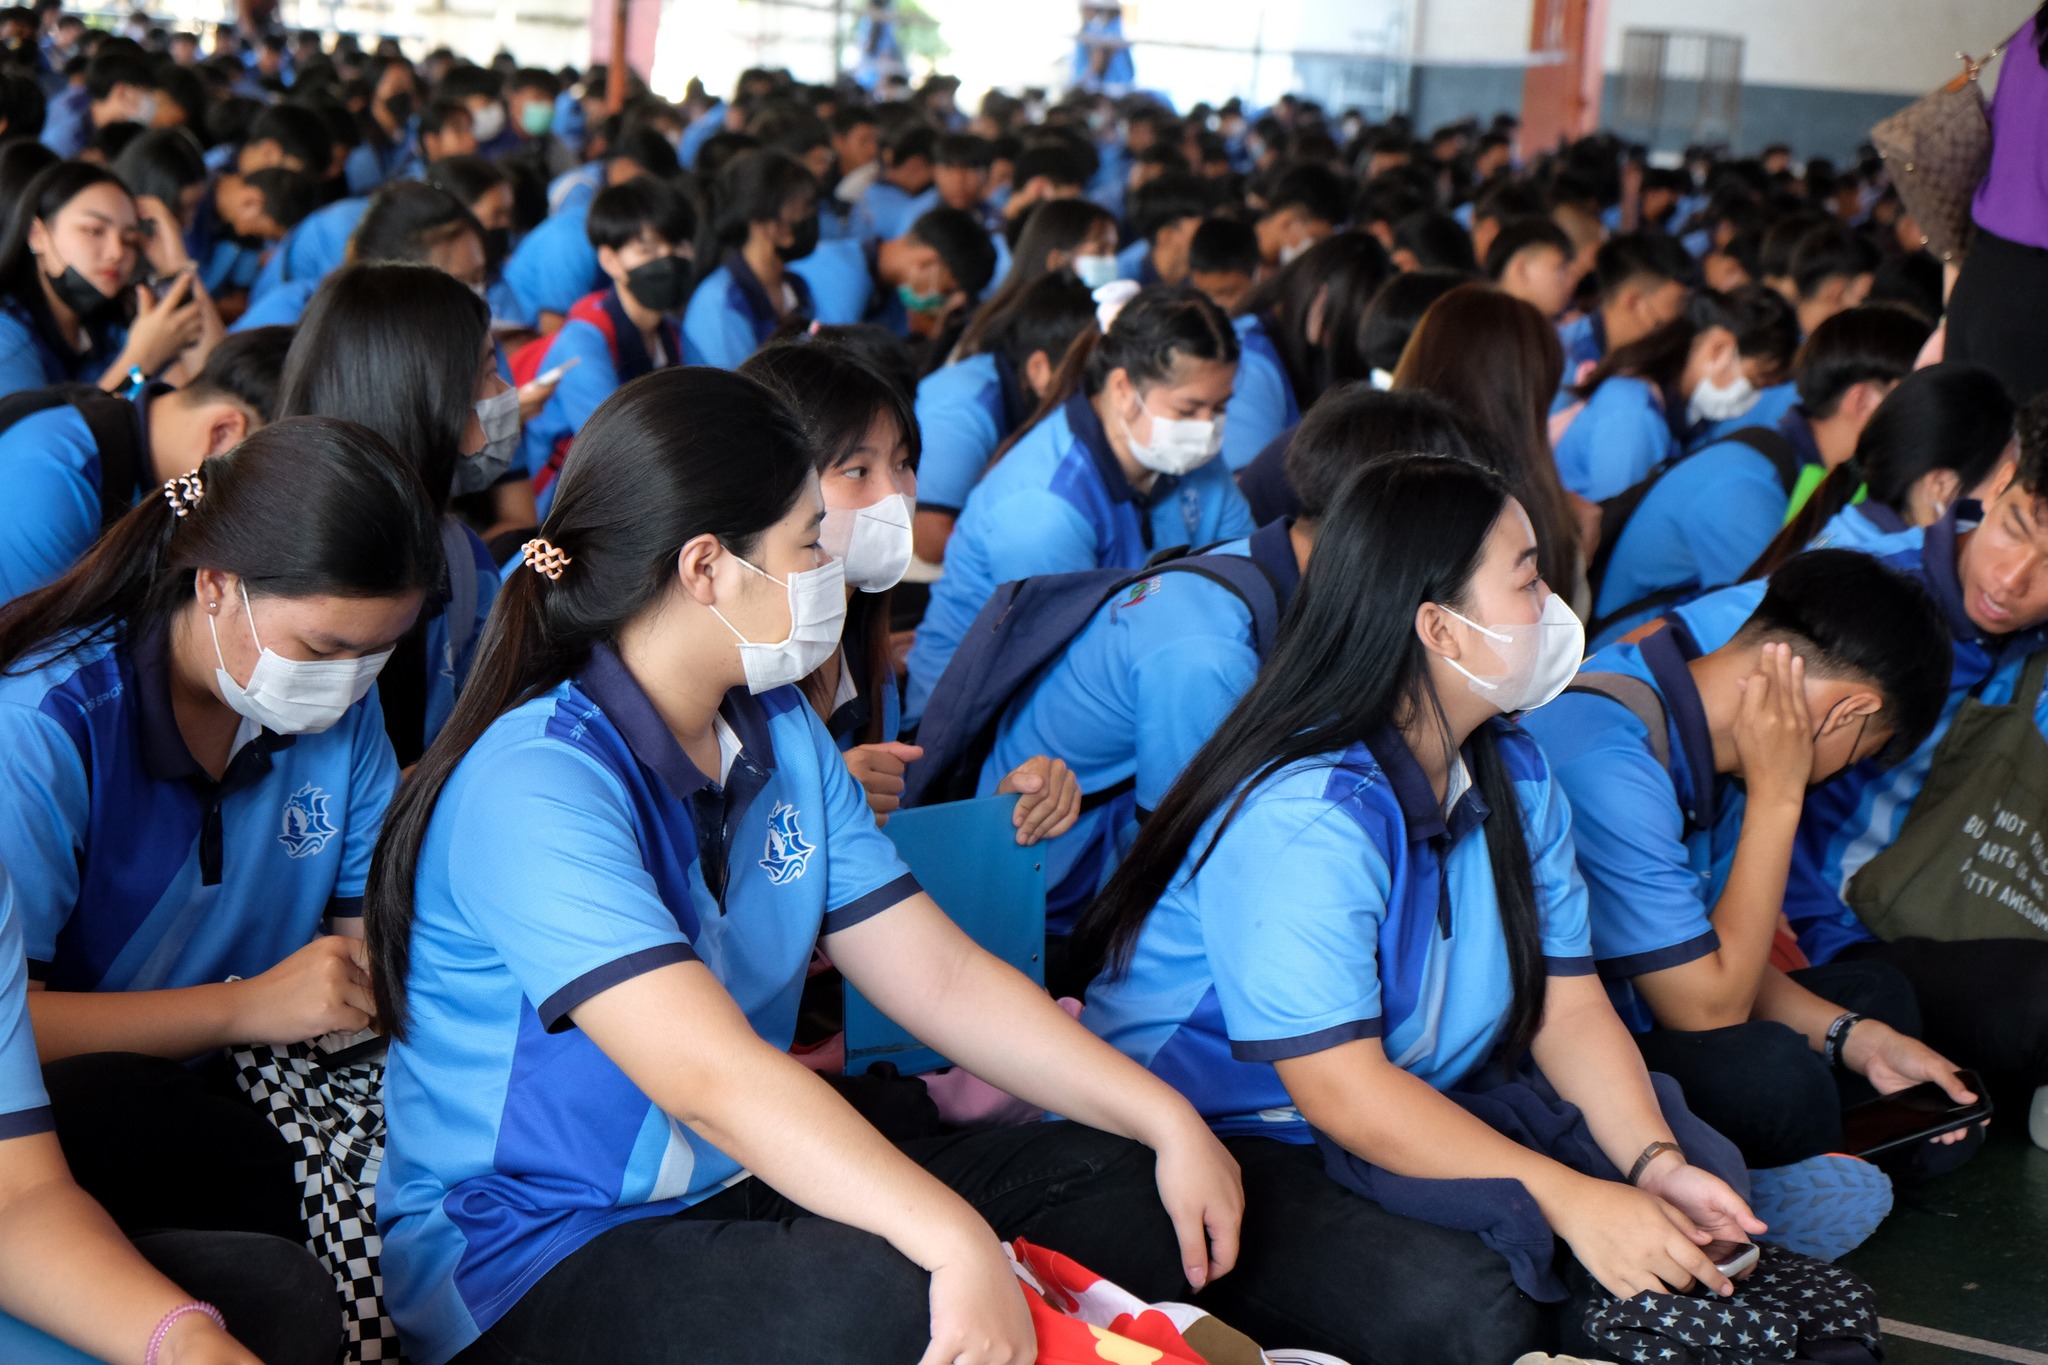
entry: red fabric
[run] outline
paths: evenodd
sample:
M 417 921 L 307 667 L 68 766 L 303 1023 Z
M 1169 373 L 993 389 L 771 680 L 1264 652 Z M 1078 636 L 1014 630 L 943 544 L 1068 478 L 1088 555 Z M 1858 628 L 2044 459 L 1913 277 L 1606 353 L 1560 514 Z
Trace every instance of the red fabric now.
M 1149 1365 L 1206 1365 L 1166 1314 L 1145 1304 L 1062 1255 L 1017 1239 L 1010 1246 L 1019 1266 L 1038 1344 L 1038 1365 L 1101 1365 L 1105 1362 L 1145 1362 Z M 1030 1292 L 1034 1280 L 1043 1293 Z

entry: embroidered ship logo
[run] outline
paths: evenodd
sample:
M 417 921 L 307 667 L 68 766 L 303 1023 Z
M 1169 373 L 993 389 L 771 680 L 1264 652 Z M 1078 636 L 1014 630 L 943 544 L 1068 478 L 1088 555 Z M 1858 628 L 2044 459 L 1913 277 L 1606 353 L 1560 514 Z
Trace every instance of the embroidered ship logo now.
M 279 840 L 285 847 L 290 858 L 299 859 L 319 853 L 340 832 L 329 816 L 329 795 L 322 789 L 307 783 L 296 791 L 285 802 Z
M 777 802 L 769 818 L 765 855 L 759 864 L 768 874 L 771 885 L 782 886 L 802 876 L 816 847 L 806 840 L 799 826 L 797 809 L 792 804 Z

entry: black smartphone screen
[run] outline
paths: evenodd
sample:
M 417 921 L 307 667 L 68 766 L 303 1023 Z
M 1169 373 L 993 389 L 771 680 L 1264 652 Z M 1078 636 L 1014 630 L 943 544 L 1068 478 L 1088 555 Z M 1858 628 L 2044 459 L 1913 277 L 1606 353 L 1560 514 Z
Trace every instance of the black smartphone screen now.
M 1970 1071 L 1959 1072 L 1963 1084 L 1979 1097 L 1969 1105 L 1957 1105 L 1942 1087 L 1931 1082 L 1851 1107 L 1843 1115 L 1847 1150 L 1861 1156 L 1933 1137 L 1990 1117 L 1993 1107 L 1980 1079 Z

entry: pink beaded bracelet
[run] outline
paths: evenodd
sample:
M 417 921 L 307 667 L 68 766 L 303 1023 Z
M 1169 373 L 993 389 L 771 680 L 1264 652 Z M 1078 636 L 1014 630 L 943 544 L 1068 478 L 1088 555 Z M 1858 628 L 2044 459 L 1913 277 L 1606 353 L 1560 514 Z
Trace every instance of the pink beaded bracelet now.
M 218 1309 L 209 1304 L 198 1301 L 191 1301 L 175 1307 L 164 1315 L 152 1333 L 145 1355 L 143 1365 L 159 1365 L 159 1353 L 168 1334 L 177 1322 L 188 1315 L 199 1314 L 211 1320 L 215 1326 L 225 1331 L 224 1318 Z

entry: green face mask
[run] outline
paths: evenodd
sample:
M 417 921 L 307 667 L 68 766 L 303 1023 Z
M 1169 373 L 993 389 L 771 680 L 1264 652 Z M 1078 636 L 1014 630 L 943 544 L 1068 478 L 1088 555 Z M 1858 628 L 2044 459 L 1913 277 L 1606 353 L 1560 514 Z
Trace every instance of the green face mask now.
M 545 102 L 535 101 L 527 104 L 523 107 L 521 115 L 521 124 L 525 133 L 534 137 L 544 136 L 550 132 L 554 116 L 553 106 Z
M 931 313 L 939 311 L 944 306 L 945 294 L 920 294 L 907 283 L 898 286 L 897 294 L 900 302 L 910 313 Z

